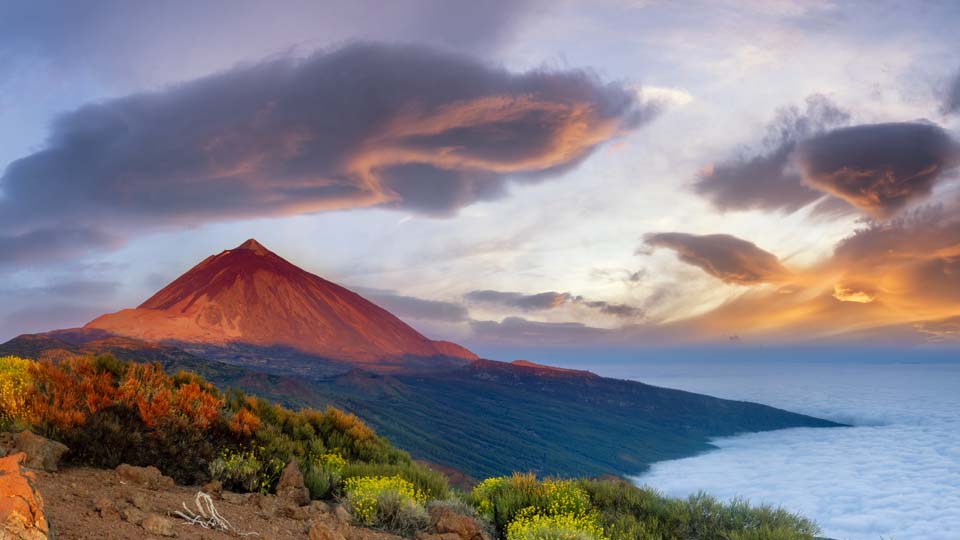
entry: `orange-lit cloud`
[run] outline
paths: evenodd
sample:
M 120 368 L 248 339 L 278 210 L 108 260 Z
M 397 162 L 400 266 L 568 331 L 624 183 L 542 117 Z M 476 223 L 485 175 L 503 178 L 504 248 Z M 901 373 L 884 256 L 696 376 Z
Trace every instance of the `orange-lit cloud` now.
M 633 87 L 604 83 L 586 71 L 537 70 L 515 74 L 466 57 L 413 46 L 354 44 L 303 58 L 283 57 L 240 67 L 158 91 L 104 101 L 65 114 L 54 124 L 47 147 L 12 163 L 1 178 L 5 196 L 0 207 L 0 245 L 18 245 L 16 240 L 41 230 L 112 229 L 127 233 L 222 220 L 298 214 L 338 209 L 383 206 L 445 217 L 472 203 L 504 196 L 511 184 L 540 181 L 576 166 L 600 145 L 649 121 L 658 111 L 657 103 L 641 104 Z
M 832 256 L 810 267 L 790 269 L 776 288 L 753 286 L 710 312 L 665 325 L 675 333 L 681 330 L 689 340 L 719 340 L 735 334 L 747 341 L 797 341 L 893 339 L 912 340 L 940 339 L 951 334 L 960 311 L 960 206 L 952 205 L 946 207 L 928 207 L 887 223 L 875 224 L 856 232 L 838 244 Z M 759 285 L 773 280 L 756 280 L 740 284 Z M 692 264 L 705 267 L 696 261 L 688 260 Z M 709 272 L 723 280 L 722 274 Z
M 671 232 L 648 234 L 645 238 L 645 242 L 648 246 L 668 248 L 674 250 L 682 261 L 700 268 L 709 274 L 728 283 L 748 285 L 786 281 L 791 273 L 783 266 L 775 255 L 761 249 L 752 243 L 733 236 L 724 234 L 699 235 Z

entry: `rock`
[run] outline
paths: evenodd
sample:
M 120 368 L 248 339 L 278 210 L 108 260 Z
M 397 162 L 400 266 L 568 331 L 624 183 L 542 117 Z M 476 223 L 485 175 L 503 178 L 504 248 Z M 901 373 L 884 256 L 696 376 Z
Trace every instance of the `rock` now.
M 330 514 L 330 506 L 326 502 L 314 500 L 310 502 L 308 509 L 310 513 L 317 514 Z
M 339 522 L 349 523 L 353 520 L 352 516 L 348 510 L 341 504 L 337 504 L 334 509 L 334 515 Z
M 28 456 L 25 465 L 30 468 L 41 469 L 50 472 L 57 472 L 59 462 L 63 454 L 68 451 L 68 447 L 58 442 L 47 439 L 28 430 L 18 433 L 15 437 L 14 447 Z
M 401 536 L 381 531 L 369 529 L 353 527 L 350 527 L 345 530 L 344 536 L 346 540 L 404 540 Z
M 35 477 L 32 472 L 24 471 L 22 466 L 29 457 L 21 452 L 0 459 L 0 537 L 4 540 L 48 540 L 49 528 L 44 511 L 43 499 L 34 485 Z
M 308 540 L 345 540 L 345 537 L 341 533 L 322 522 L 314 522 L 311 526 L 308 532 Z
M 473 517 L 457 513 L 451 509 L 440 506 L 435 506 L 428 509 L 434 529 L 438 534 L 453 533 L 459 536 L 461 540 L 489 540 L 489 535 L 481 524 Z
M 147 515 L 143 512 L 136 508 L 132 507 L 126 507 L 120 511 L 120 515 L 122 519 L 132 524 L 139 525 L 143 522 Z
M 261 494 L 256 496 L 255 502 L 260 510 L 260 515 L 266 518 L 269 518 L 274 516 L 277 510 L 277 497 L 272 495 Z
M 155 514 L 150 514 L 141 522 L 141 527 L 148 532 L 157 535 L 167 537 L 171 537 L 175 536 L 173 521 Z
M 455 533 L 418 533 L 416 536 L 416 540 L 462 540 L 461 536 Z
M 276 493 L 279 498 L 287 500 L 301 506 L 309 505 L 310 499 L 310 494 L 308 489 L 305 485 L 303 476 L 296 461 L 291 461 L 283 470 L 277 485 Z
M 247 493 L 243 494 L 240 494 L 232 492 L 223 492 L 220 497 L 225 501 L 231 504 L 240 505 L 246 504 L 251 498 L 252 494 Z
M 128 483 L 154 490 L 170 488 L 174 486 L 174 482 L 172 478 L 162 475 L 160 471 L 155 467 L 151 466 L 145 467 L 138 467 L 125 464 L 121 464 L 115 469 L 118 479 L 123 483 Z
M 301 506 L 294 504 L 287 504 L 282 506 L 277 510 L 276 515 L 280 517 L 301 521 L 305 521 L 310 519 L 309 507 Z
M 223 491 L 222 483 L 218 480 L 213 480 L 203 485 L 202 490 L 209 495 L 214 496 L 219 496 Z
M 139 492 L 132 492 L 127 498 L 128 502 L 138 509 L 144 511 L 149 511 L 149 506 L 146 498 L 144 494 Z
M 97 511 L 101 518 L 116 517 L 119 515 L 113 503 L 109 498 L 102 497 L 96 501 L 93 508 Z

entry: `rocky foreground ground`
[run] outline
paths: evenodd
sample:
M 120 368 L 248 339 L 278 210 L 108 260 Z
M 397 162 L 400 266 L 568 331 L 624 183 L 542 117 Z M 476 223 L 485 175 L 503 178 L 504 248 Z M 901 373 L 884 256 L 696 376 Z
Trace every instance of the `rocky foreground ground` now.
M 11 454 L 0 459 L 0 540 L 101 540 L 142 540 L 146 538 L 175 538 L 187 540 L 216 540 L 241 536 L 279 540 L 402 540 L 398 535 L 355 526 L 349 513 L 340 504 L 310 500 L 304 497 L 302 479 L 297 471 L 288 468 L 277 491 L 282 495 L 239 494 L 221 491 L 215 482 L 202 487 L 176 486 L 155 468 L 122 465 L 115 470 L 80 468 L 59 469 L 57 462 L 62 450 L 54 442 L 30 435 L 22 435 L 17 439 L 0 436 L 0 454 Z M 487 540 L 487 535 L 474 519 L 443 508 L 431 508 L 431 529 L 415 535 L 418 540 Z M 175 511 L 201 513 L 196 505 L 198 492 L 208 493 L 216 511 L 232 526 L 233 532 L 206 529 L 175 515 Z

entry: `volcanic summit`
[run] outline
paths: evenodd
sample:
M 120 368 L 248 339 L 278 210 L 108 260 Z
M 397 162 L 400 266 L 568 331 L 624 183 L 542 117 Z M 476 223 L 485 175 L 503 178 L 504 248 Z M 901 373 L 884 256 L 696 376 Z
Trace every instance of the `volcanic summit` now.
M 430 340 L 384 309 L 345 288 L 305 271 L 272 252 L 251 238 L 237 247 L 207 258 L 162 289 L 138 307 L 100 316 L 86 325 L 85 329 L 101 329 L 117 335 L 152 341 L 223 345 L 236 343 L 260 346 L 283 346 L 328 359 L 364 363 L 413 357 L 421 358 L 440 357 L 469 360 L 478 358 L 471 351 L 453 343 Z

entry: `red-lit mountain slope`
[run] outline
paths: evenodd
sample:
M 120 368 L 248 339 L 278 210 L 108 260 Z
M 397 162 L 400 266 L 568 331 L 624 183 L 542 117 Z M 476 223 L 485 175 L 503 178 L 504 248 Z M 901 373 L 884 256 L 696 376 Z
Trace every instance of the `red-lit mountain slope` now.
M 282 346 L 330 359 L 367 364 L 410 357 L 426 358 L 439 357 L 473 360 L 478 356 L 457 344 L 430 340 L 390 313 L 353 292 L 301 269 L 251 239 L 236 248 L 209 257 L 168 285 L 138 307 L 101 316 L 86 325 L 85 329 L 101 329 L 117 335 L 152 341 L 168 341 L 215 345 L 239 343 L 267 347 Z

